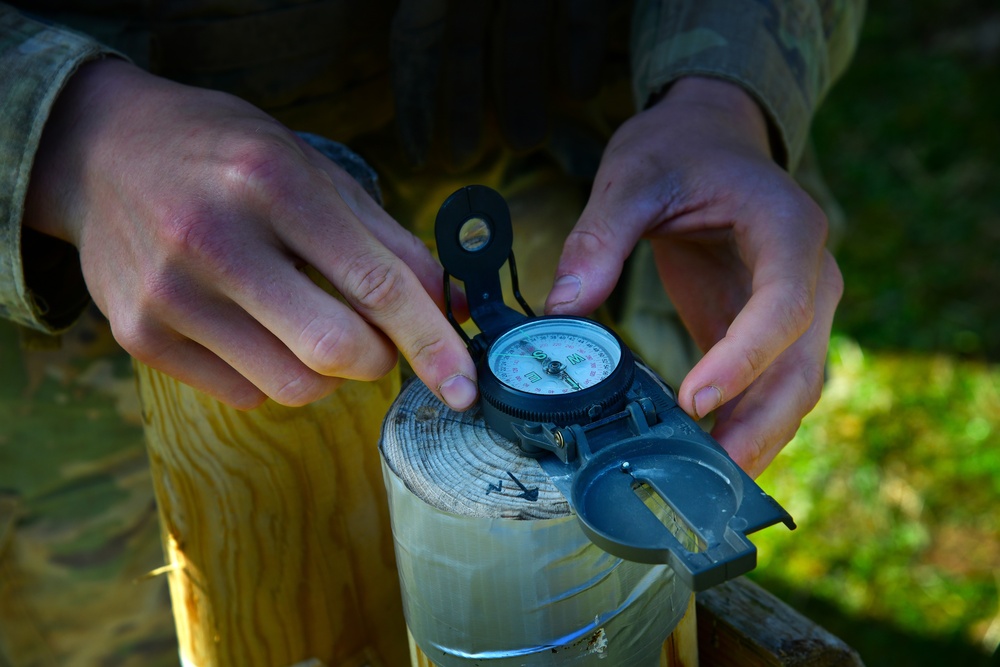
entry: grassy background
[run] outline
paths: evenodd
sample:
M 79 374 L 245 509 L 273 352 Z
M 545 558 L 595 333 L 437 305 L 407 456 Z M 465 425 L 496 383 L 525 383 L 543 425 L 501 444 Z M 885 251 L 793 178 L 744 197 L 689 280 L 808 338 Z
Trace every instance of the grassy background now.
M 836 322 L 827 391 L 794 441 L 762 478 L 761 484 L 787 506 L 801 526 L 794 534 L 774 528 L 756 536 L 762 558 L 753 577 L 856 647 L 868 665 L 1000 665 L 1000 443 L 1000 92 L 1000 3 L 979 1 L 883 0 L 871 3 L 859 51 L 849 72 L 833 91 L 815 122 L 815 139 L 827 180 L 846 212 L 847 229 L 837 254 L 847 285 Z

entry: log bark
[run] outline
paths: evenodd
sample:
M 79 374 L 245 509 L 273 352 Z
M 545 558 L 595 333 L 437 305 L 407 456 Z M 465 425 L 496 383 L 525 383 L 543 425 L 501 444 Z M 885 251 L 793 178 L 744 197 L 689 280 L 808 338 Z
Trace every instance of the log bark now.
M 406 665 L 408 652 L 385 495 L 376 444 L 382 417 L 400 387 L 395 376 L 377 383 L 347 383 L 329 397 L 303 408 L 286 408 L 270 402 L 251 412 L 236 411 L 158 372 L 138 364 L 137 371 L 150 460 L 161 521 L 169 582 L 184 667 L 283 667 L 300 664 L 352 667 Z

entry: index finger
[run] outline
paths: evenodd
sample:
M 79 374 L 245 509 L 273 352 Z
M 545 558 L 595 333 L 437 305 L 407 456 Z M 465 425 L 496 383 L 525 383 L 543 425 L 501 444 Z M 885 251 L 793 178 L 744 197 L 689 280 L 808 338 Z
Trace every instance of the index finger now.
M 462 410 L 471 406 L 476 398 L 474 365 L 465 345 L 443 315 L 413 270 L 382 243 L 328 183 L 317 190 L 323 194 L 304 205 L 276 209 L 284 241 L 290 250 L 314 267 L 334 285 L 359 315 L 387 335 L 409 361 L 414 371 L 437 396 L 454 409 Z M 399 228 L 400 235 L 409 233 Z

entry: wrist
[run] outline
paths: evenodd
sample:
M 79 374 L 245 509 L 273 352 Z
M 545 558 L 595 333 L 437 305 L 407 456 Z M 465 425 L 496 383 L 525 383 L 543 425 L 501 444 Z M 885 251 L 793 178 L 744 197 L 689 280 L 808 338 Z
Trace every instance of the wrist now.
M 772 136 L 767 118 L 762 108 L 750 94 L 737 84 L 723 79 L 693 76 L 677 79 L 654 104 L 695 113 L 707 120 L 722 123 L 750 146 L 760 151 L 770 159 L 774 156 Z
M 94 105 L 103 95 L 109 82 L 126 70 L 135 69 L 133 65 L 114 57 L 85 63 L 69 79 L 50 110 L 35 157 L 29 182 L 22 221 L 23 226 L 75 244 L 74 214 L 80 203 L 73 200 L 73 182 L 84 172 L 85 138 L 87 131 L 96 124 L 101 113 Z

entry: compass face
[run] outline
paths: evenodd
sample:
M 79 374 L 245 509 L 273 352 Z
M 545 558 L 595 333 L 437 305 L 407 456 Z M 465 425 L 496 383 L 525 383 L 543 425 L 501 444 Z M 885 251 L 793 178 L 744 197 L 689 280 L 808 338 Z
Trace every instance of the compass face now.
M 511 388 L 532 394 L 547 395 L 571 393 L 594 386 L 609 377 L 620 362 L 622 353 L 617 339 L 601 326 L 586 320 L 551 318 L 531 321 L 508 331 L 497 339 L 490 348 L 487 358 L 488 367 L 501 382 Z

